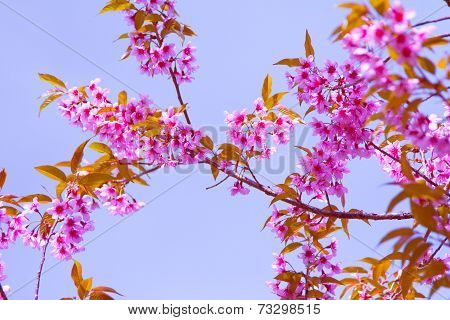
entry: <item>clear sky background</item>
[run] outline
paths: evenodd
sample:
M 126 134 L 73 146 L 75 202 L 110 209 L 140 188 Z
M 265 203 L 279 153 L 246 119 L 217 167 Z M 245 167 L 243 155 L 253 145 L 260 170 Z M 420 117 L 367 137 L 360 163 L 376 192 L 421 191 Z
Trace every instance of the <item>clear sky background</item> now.
M 268 198 L 255 191 L 246 197 L 230 197 L 228 189 L 231 183 L 226 183 L 210 191 L 204 189 L 214 183 L 210 174 L 193 170 L 189 172 L 161 172 L 154 175 L 149 188 L 133 188 L 133 196 L 142 201 L 151 201 L 145 209 L 123 221 L 102 211 L 95 212 L 96 231 L 87 234 L 86 251 L 75 258 L 83 263 L 85 276 L 94 276 L 94 285 L 108 285 L 123 293 L 127 299 L 270 299 L 274 297 L 264 283 L 272 278 L 272 252 L 279 251 L 282 246 L 270 231 L 259 231 L 270 211 Z M 2 49 L 0 53 L 2 76 L 0 88 L 1 102 L 0 167 L 7 168 L 9 176 L 4 191 L 15 194 L 44 193 L 42 185 L 53 190 L 53 183 L 36 172 L 33 167 L 69 159 L 85 136 L 61 119 L 54 105 L 38 118 L 38 96 L 49 87 L 38 80 L 36 73 L 41 72 L 55 74 L 71 85 L 85 84 L 99 76 L 103 85 L 110 88 L 113 95 L 125 88 L 131 97 L 138 92 L 147 93 L 160 106 L 177 105 L 176 96 L 170 82 L 162 78 L 150 79 L 139 74 L 135 60 L 119 61 L 127 42 L 112 43 L 117 36 L 128 30 L 120 14 L 97 15 L 105 0 L 64 1 L 0 0 L 0 18 L 2 22 Z M 329 40 L 330 33 L 343 17 L 344 11 L 337 9 L 335 0 L 308 1 L 304 0 L 234 0 L 222 1 L 180 0 L 178 6 L 182 21 L 192 26 L 199 36 L 192 41 L 198 48 L 198 58 L 201 68 L 196 74 L 196 82 L 181 87 L 195 126 L 223 126 L 224 111 L 251 107 L 253 100 L 259 96 L 262 82 L 268 71 L 274 78 L 274 90 L 284 91 L 286 87 L 283 77 L 284 68 L 271 66 L 284 57 L 302 57 L 305 28 L 310 32 L 318 60 L 345 58 L 345 53 Z M 352 172 L 344 180 L 351 193 L 347 196 L 347 207 L 383 211 L 396 190 L 383 184 L 389 181 L 374 160 L 352 161 L 350 168 Z M 6 282 L 13 290 L 12 299 L 30 299 L 33 295 L 35 277 L 39 261 L 39 253 L 18 243 L 3 253 L 9 277 Z M 384 253 L 388 247 L 377 247 L 378 241 L 394 223 L 373 223 L 372 227 L 360 222 L 350 222 L 351 241 L 341 236 L 339 255 L 344 265 L 354 263 L 360 258 Z M 55 299 L 76 294 L 70 276 L 71 261 L 58 264 L 54 257 L 49 257 L 44 268 L 41 293 L 42 299 Z M 404 0 L 405 5 L 417 10 L 417 21 L 435 12 L 431 17 L 436 18 L 449 14 L 442 0 Z M 261 175 L 278 184 L 294 167 L 283 165 L 281 174 L 260 170 Z M 274 169 L 296 156 L 282 151 L 270 164 Z M 306 146 L 313 141 L 307 134 Z M 294 141 L 302 140 L 298 131 Z

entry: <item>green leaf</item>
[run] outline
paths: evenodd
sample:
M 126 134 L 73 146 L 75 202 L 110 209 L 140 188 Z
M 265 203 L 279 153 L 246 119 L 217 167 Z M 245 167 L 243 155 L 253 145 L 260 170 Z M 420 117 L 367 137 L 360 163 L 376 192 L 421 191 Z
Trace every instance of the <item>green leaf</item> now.
M 311 42 L 311 38 L 308 32 L 308 30 L 306 30 L 305 42 L 304 47 L 305 45 L 305 51 L 306 57 L 313 56 L 313 58 L 315 53 Z
M 54 76 L 50 74 L 46 74 L 38 73 L 39 77 L 41 80 L 49 83 L 54 86 L 62 88 L 67 89 L 65 83 L 61 80 Z
M 63 182 L 67 180 L 65 173 L 61 170 L 53 166 L 47 165 L 43 165 L 45 166 L 41 166 L 35 167 L 36 170 L 42 174 L 54 180 L 61 181 Z

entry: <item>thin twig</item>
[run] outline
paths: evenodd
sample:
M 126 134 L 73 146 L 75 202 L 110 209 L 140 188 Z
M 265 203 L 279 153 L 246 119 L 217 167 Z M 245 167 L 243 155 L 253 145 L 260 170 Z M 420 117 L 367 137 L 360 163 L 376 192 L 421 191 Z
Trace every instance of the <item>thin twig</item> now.
M 46 257 L 46 253 L 48 245 L 49 245 L 51 236 L 52 236 L 58 222 L 55 222 L 55 225 L 54 225 L 49 233 L 49 235 L 47 240 L 45 244 L 42 252 L 41 259 L 38 272 L 37 275 L 37 281 L 35 289 L 35 294 L 34 299 L 37 300 L 39 299 L 40 279 L 41 281 L 42 272 Z
M 418 23 L 412 26 L 415 27 L 416 27 L 428 24 L 435 23 L 447 20 L 450 20 L 450 16 L 447 16 L 445 17 L 433 20 L 430 20 Z
M 224 182 L 229 178 L 231 177 L 228 174 L 226 177 L 217 183 L 211 186 L 206 188 L 206 190 L 209 190 L 218 186 Z

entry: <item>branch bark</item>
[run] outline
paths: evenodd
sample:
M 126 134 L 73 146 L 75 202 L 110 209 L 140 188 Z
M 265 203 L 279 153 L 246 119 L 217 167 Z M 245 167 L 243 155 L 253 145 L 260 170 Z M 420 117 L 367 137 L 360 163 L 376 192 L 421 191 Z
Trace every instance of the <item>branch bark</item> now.
M 3 300 L 8 300 L 8 299 L 5 292 L 4 291 L 2 286 L 0 282 L 0 296 L 2 299 Z
M 355 212 L 335 211 L 323 210 L 294 199 L 287 198 L 279 201 L 287 203 L 318 215 L 329 217 L 334 217 L 343 219 L 374 220 L 403 220 L 412 219 L 413 217 L 411 213 L 385 213 L 387 214 L 372 213 L 361 211 Z M 233 171 L 219 168 L 218 164 L 207 158 L 203 162 L 216 167 L 216 168 L 229 176 L 238 180 L 255 189 L 259 190 L 269 196 L 276 197 L 278 194 L 269 188 L 258 183 L 246 177 L 242 177 Z

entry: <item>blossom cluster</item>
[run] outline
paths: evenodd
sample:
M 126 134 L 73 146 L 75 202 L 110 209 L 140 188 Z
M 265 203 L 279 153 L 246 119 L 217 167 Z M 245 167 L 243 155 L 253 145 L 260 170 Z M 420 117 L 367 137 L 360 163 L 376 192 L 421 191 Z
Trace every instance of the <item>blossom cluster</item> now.
M 420 91 L 419 79 L 407 75 L 403 76 L 399 74 L 390 74 L 384 56 L 385 48 L 389 48 L 391 55 L 399 65 L 406 63 L 413 68 L 418 66 L 419 58 L 422 59 L 424 43 L 433 28 L 428 26 L 418 27 L 411 27 L 411 20 L 414 16 L 414 12 L 405 10 L 399 2 L 394 2 L 380 20 L 372 20 L 369 24 L 358 27 L 344 37 L 342 46 L 349 51 L 351 59 L 359 64 L 360 75 L 378 87 L 389 92 L 393 92 L 400 99 L 403 95 L 412 96 Z M 450 154 L 450 126 L 446 118 L 442 123 L 441 118 L 433 114 L 426 115 L 418 109 L 409 114 L 405 104 L 397 110 L 387 110 L 385 117 L 386 124 L 393 126 L 414 144 L 424 150 L 432 149 L 436 156 L 444 156 Z M 446 103 L 444 107 L 448 109 Z
M 359 76 L 359 69 L 349 62 L 340 65 L 328 60 L 322 68 L 317 66 L 312 56 L 305 59 L 300 59 L 299 65 L 293 74 L 287 72 L 286 76 L 290 90 L 296 86 L 298 99 L 307 103 L 319 114 L 318 118 L 314 117 L 308 125 L 313 129 L 313 134 L 320 137 L 320 141 L 315 144 L 311 152 L 301 158 L 299 166 L 303 169 L 304 174 L 295 176 L 291 183 L 301 192 L 305 192 L 317 198 L 323 198 L 325 193 L 340 197 L 348 191 L 342 183 L 343 175 L 349 171 L 345 166 L 351 158 L 362 157 L 366 158 L 372 155 L 373 150 L 366 145 L 372 134 L 365 126 L 367 119 L 379 110 L 380 106 L 379 102 L 375 100 L 362 99 L 368 87 Z
M 158 75 L 168 75 L 172 72 L 179 83 L 191 82 L 193 78 L 192 75 L 199 67 L 195 64 L 196 60 L 194 55 L 196 48 L 189 43 L 183 44 L 178 49 L 174 42 L 169 41 L 168 37 L 163 35 L 164 30 L 169 26 L 173 28 L 179 34 L 185 34 L 187 26 L 180 24 L 176 21 L 175 0 L 139 0 L 134 2 L 141 6 L 138 11 L 130 10 L 126 12 L 126 19 L 129 25 L 133 26 L 134 30 L 129 33 L 130 42 L 129 53 L 135 57 L 139 63 L 141 73 L 151 76 Z M 136 25 L 136 15 L 143 14 L 150 16 L 157 17 L 150 26 L 151 28 L 144 26 Z
M 282 145 L 288 143 L 293 130 L 295 121 L 291 120 L 288 115 L 283 115 L 271 117 L 262 99 L 258 98 L 254 103 L 254 109 L 251 113 L 245 109 L 231 113 L 225 112 L 226 117 L 225 122 L 228 127 L 227 134 L 231 142 L 240 148 L 244 154 L 246 152 L 260 159 L 269 158 L 277 149 L 270 145 Z M 271 115 L 275 115 L 272 111 Z
M 99 79 L 92 81 L 85 92 L 76 87 L 69 90 L 67 98 L 59 101 L 59 108 L 63 116 L 68 119 L 74 125 L 97 134 L 101 140 L 106 141 L 118 159 L 126 159 L 130 161 L 141 159 L 145 159 L 149 165 L 168 166 L 195 163 L 204 158 L 206 152 L 200 142 L 202 135 L 199 130 L 195 130 L 188 124 L 183 123 L 180 118 L 180 114 L 172 107 L 163 112 L 159 109 L 151 106 L 152 102 L 146 97 L 142 96 L 138 99 L 132 99 L 125 104 L 111 103 L 108 99 L 109 90 L 98 85 Z
M 293 270 L 293 265 L 300 265 L 304 276 L 299 278 L 298 282 L 294 283 L 295 288 L 292 287 L 292 283 L 276 280 L 268 282 L 268 286 L 272 289 L 273 293 L 283 299 L 305 299 L 308 291 L 313 289 L 320 293 L 320 299 L 333 299 L 335 294 L 336 284 L 331 281 L 332 277 L 341 273 L 340 263 L 332 262 L 337 253 L 337 240 L 333 238 L 324 246 L 318 250 L 317 244 L 313 244 L 311 240 L 294 234 L 287 236 L 288 226 L 284 223 L 287 217 L 297 217 L 306 213 L 299 208 L 290 206 L 285 210 L 278 210 L 274 205 L 272 214 L 266 226 L 271 229 L 282 242 L 301 243 L 300 252 L 297 256 L 297 263 L 287 261 L 284 253 L 274 254 L 274 261 L 272 266 L 277 276 L 281 275 L 287 272 L 294 272 L 298 274 L 299 270 Z M 319 217 L 313 218 L 309 216 L 303 220 L 305 229 L 314 232 L 325 229 L 327 220 Z M 312 277 L 317 277 L 320 281 L 314 284 L 310 281 Z

